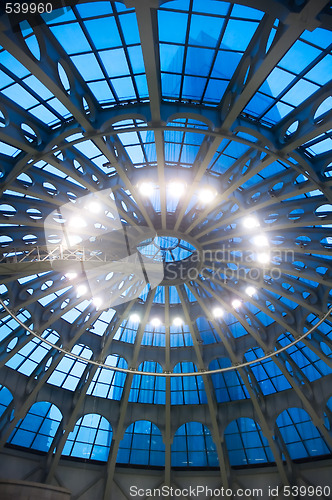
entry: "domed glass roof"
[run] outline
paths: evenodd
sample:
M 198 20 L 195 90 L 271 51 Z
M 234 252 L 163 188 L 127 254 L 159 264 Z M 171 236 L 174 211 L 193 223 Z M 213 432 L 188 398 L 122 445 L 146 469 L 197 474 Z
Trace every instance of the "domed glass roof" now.
M 332 64 L 331 3 L 327 1 L 271 2 L 248 1 L 246 5 L 214 0 L 137 1 L 133 2 L 70 2 L 70 6 L 35 15 L 3 14 L 0 18 L 0 189 L 1 360 L 0 383 L 1 445 L 48 455 L 45 477 L 51 482 L 60 460 L 85 460 L 108 464 L 110 482 L 116 465 L 164 468 L 167 478 L 171 468 L 218 468 L 226 484 L 232 468 L 275 463 L 282 478 L 287 477 L 284 462 L 331 456 L 332 375 L 331 290 L 331 78 Z

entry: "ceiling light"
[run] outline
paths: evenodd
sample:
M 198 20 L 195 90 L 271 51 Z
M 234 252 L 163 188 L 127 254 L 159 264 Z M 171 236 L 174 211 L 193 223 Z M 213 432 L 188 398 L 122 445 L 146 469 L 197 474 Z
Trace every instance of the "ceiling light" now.
M 131 314 L 129 319 L 130 319 L 131 322 L 135 323 L 139 323 L 140 321 L 140 316 L 136 313 L 132 313 L 134 314 Z
M 215 307 L 212 312 L 213 312 L 213 316 L 216 318 L 219 318 L 223 316 L 224 314 L 224 313 L 223 309 L 219 307 Z
M 236 309 L 240 308 L 242 303 L 241 302 L 239 299 L 234 299 L 232 302 L 232 306 L 235 310 Z
M 183 182 L 179 181 L 172 181 L 168 186 L 169 191 L 171 196 L 175 197 L 179 197 L 183 195 L 185 191 L 186 187 L 186 186 Z
M 70 280 L 72 280 L 76 278 L 77 277 L 77 273 L 75 272 L 69 272 L 65 274 L 65 277 Z
M 150 182 L 142 182 L 139 186 L 139 190 L 142 196 L 150 196 L 153 194 L 154 188 L 153 184 Z
M 158 318 L 156 317 L 152 319 L 151 322 L 151 323 L 153 327 L 157 327 L 161 325 L 161 320 Z
M 99 309 L 101 306 L 103 302 L 103 301 L 100 297 L 97 297 L 93 298 L 93 304 L 95 305 L 96 309 Z
M 87 287 L 88 286 L 83 285 L 79 285 L 77 288 L 77 292 L 78 296 L 80 296 L 86 294 L 88 290 Z
M 178 317 L 176 317 L 175 319 L 174 317 L 173 324 L 174 326 L 178 326 L 178 327 L 182 325 L 183 325 L 183 321 L 182 318 Z
M 263 264 L 270 262 L 270 254 L 266 252 L 261 253 L 257 254 L 257 261 Z
M 246 294 L 251 297 L 257 292 L 256 288 L 255 288 L 252 286 L 248 286 L 245 291 Z
M 69 221 L 69 225 L 72 227 L 78 228 L 82 228 L 86 226 L 86 222 L 85 221 L 82 217 L 76 216 Z
M 252 229 L 260 226 L 259 221 L 254 217 L 249 216 L 244 219 L 243 222 L 244 227 L 248 229 Z
M 215 196 L 215 193 L 212 189 L 208 188 L 204 188 L 199 191 L 198 196 L 199 200 L 204 204 L 212 202 Z
M 93 213 L 99 213 L 101 209 L 101 205 L 97 202 L 94 201 L 90 203 L 89 204 L 87 207 L 88 210 Z
M 256 236 L 255 236 L 253 240 L 254 244 L 257 246 L 262 246 L 260 247 L 268 246 L 269 244 L 269 242 L 267 238 L 264 234 L 260 234 Z

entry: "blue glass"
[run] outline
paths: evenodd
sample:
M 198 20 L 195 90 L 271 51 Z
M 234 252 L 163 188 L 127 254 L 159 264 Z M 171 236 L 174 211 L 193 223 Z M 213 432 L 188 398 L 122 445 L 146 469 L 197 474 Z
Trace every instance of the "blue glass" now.
M 229 12 L 230 5 L 228 2 L 220 1 L 217 2 L 209 0 L 194 0 L 193 5 L 193 11 L 194 11 L 219 15 L 225 15 Z
M 232 370 L 211 375 L 216 397 L 218 403 L 228 402 L 229 401 L 249 398 L 249 394 L 239 373 L 235 370 Z M 226 358 L 219 358 L 210 362 L 209 369 L 214 370 L 231 366 L 230 360 Z
M 319 430 L 315 427 L 306 411 L 299 408 L 290 408 L 282 412 L 277 419 L 277 424 L 291 458 L 294 459 L 304 458 L 317 455 L 322 455 L 332 453 L 325 441 Z
M 81 74 L 84 79 L 88 81 L 91 80 L 95 80 L 103 78 L 104 76 L 100 67 L 94 54 L 90 53 L 91 54 L 85 54 L 78 56 L 74 56 L 71 58 L 77 68 Z
M 127 13 L 129 14 L 124 14 L 120 16 L 120 21 L 122 30 L 124 35 L 125 41 L 128 44 L 136 44 L 140 42 L 139 34 L 136 17 L 135 13 Z
M 115 91 L 119 99 L 132 99 L 136 97 L 132 81 L 132 79 L 128 77 L 123 77 L 125 78 L 113 79 L 112 81 Z
M 224 46 L 233 50 L 245 51 L 250 41 L 256 30 L 258 23 L 254 22 L 237 20 L 232 20 L 232 19 L 228 21 L 224 36 L 222 42 Z M 241 36 L 238 35 L 241 33 Z
M 93 17 L 98 13 L 98 15 L 107 15 L 112 14 L 112 8 L 109 2 L 103 1 L 99 1 L 97 2 L 89 2 L 85 4 L 78 4 L 77 7 L 79 13 L 82 18 Z
M 38 104 L 38 101 L 27 91 L 18 84 L 15 84 L 3 90 L 2 89 L 2 93 L 15 102 L 20 105 L 23 109 L 27 109 L 32 106 Z
M 188 15 L 183 13 L 171 12 L 163 11 L 159 10 L 158 13 L 159 38 L 161 42 L 183 43 L 185 42 L 186 28 L 188 17 Z
M 126 463 L 140 465 L 149 465 L 163 467 L 165 462 L 165 448 L 160 431 L 154 423 L 148 421 L 142 420 L 132 423 L 126 430 L 123 438 L 120 443 L 117 458 L 117 463 Z
M 119 400 L 121 399 L 126 377 L 126 373 L 114 371 L 106 368 L 97 368 L 91 383 L 86 393 L 98 397 Z M 126 361 L 122 358 L 116 355 L 110 355 L 105 359 L 105 364 L 126 369 L 128 366 Z
M 183 80 L 183 91 L 182 93 L 183 97 L 193 99 L 200 100 L 202 97 L 205 85 L 206 85 L 206 78 L 197 77 L 189 76 L 185 76 Z
M 292 105 L 297 106 L 312 95 L 315 92 L 320 88 L 315 85 L 304 80 L 300 80 L 298 83 L 293 86 L 291 90 L 286 93 L 283 97 L 283 101 Z
M 156 377 L 150 376 L 134 375 L 129 396 L 129 402 L 134 402 L 156 404 L 165 404 L 166 397 L 165 388 L 166 381 L 164 377 Z M 162 373 L 162 368 L 160 364 L 151 361 L 147 361 L 140 364 L 138 368 L 138 371 Z
M 33 404 L 23 420 L 20 420 L 11 434 L 7 442 L 10 444 L 20 446 L 27 447 L 44 452 L 48 451 L 51 445 L 62 418 L 61 413 L 56 406 L 48 402 L 40 402 Z
M 54 371 L 50 376 L 47 382 L 53 385 L 60 386 L 71 391 L 75 390 L 86 367 L 86 363 L 80 360 L 75 360 L 69 356 L 65 355 L 57 366 Z M 83 345 L 75 345 L 72 350 L 73 353 L 81 356 L 87 359 L 90 359 L 93 353 L 89 348 Z
M 107 17 L 105 18 L 101 18 L 99 19 L 86 21 L 85 24 L 94 45 L 97 50 L 118 47 L 122 45 L 115 19 L 112 17 Z M 107 37 L 105 37 L 105 33 L 109 33 Z
M 317 28 L 312 31 L 305 30 L 301 35 L 301 39 L 312 43 L 322 48 L 327 48 L 332 42 L 332 37 L 331 32 L 325 29 Z
M 231 465 L 243 466 L 249 464 L 256 464 L 274 462 L 273 457 L 266 438 L 263 435 L 258 423 L 249 418 L 239 418 L 228 425 L 224 434 Z
M 212 439 L 211 434 L 208 428 L 199 422 L 190 422 L 179 427 L 174 436 L 171 451 L 171 462 L 173 467 L 209 467 L 218 466 L 218 457 L 215 445 Z
M 171 377 L 171 405 L 184 404 L 202 404 L 207 402 L 203 379 L 201 376 L 189 376 L 185 377 Z M 183 362 L 177 364 L 174 369 L 174 373 L 185 373 L 197 371 L 196 366 L 190 362 Z
M 108 458 L 112 437 L 112 428 L 106 418 L 96 414 L 87 414 L 80 418 L 75 425 L 74 429 L 69 434 L 61 455 L 65 455 L 84 459 L 88 459 L 106 462 Z
M 83 31 L 78 23 L 72 23 L 68 24 L 63 24 L 59 26 L 54 26 L 50 28 L 52 32 L 68 54 L 79 53 L 91 50 L 91 47 L 88 42 L 85 36 Z
M 129 72 L 129 70 L 124 50 L 121 48 L 117 49 L 102 51 L 99 54 L 105 66 L 107 72 L 110 77 L 121 76 L 127 75 Z
M 320 55 L 320 51 L 317 49 L 305 43 L 300 41 L 296 41 L 286 54 L 281 60 L 278 65 L 294 73 L 301 73 L 306 67 L 309 64 L 317 57 Z
M 190 44 L 209 47 L 213 47 L 214 48 L 219 37 L 225 21 L 221 18 L 212 17 L 196 15 L 192 15 L 190 25 L 189 42 Z
M 6 410 L 6 409 L 9 405 L 13 399 L 13 397 L 11 393 L 5 386 L 1 385 L 0 388 L 0 418 Z

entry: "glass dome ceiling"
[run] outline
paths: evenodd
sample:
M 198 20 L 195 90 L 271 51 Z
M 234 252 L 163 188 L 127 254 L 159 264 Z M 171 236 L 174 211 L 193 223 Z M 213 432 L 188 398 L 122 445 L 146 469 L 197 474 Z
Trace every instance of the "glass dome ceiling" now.
M 223 484 L 230 484 L 234 467 L 276 465 L 282 482 L 288 484 L 285 462 L 331 456 L 332 377 L 331 288 L 331 82 L 332 64 L 331 3 L 327 1 L 267 2 L 263 13 L 262 2 L 248 1 L 246 6 L 217 0 L 156 1 L 148 11 L 145 2 L 83 2 L 39 16 L 17 17 L 3 14 L 0 18 L 0 90 L 1 344 L 0 401 L 1 445 L 48 454 L 45 478 L 51 482 L 60 460 L 69 459 L 108 462 L 109 477 L 104 491 L 108 492 L 116 464 L 163 468 L 167 479 L 171 468 L 219 468 Z

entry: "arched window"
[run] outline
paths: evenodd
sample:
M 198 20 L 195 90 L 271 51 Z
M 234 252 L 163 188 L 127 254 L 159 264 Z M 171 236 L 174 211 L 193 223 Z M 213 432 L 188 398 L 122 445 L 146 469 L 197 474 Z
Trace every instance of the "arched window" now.
M 160 431 L 156 425 L 149 421 L 142 420 L 132 423 L 126 430 L 124 436 L 120 444 L 117 457 L 117 462 L 127 464 L 160 466 L 164 466 L 165 462 L 165 448 Z
M 84 371 L 87 365 L 87 363 L 83 361 L 73 358 L 66 354 L 61 360 L 54 371 L 50 376 L 47 382 L 53 385 L 67 389 L 73 391 L 75 390 Z M 71 352 L 84 358 L 89 359 L 92 357 L 92 351 L 86 346 L 80 344 L 76 344 L 73 348 Z
M 45 452 L 49 450 L 50 446 L 62 419 L 62 415 L 58 408 L 53 404 L 44 401 L 33 404 L 23 420 L 18 423 L 7 441 L 10 444 L 34 449 Z
M 4 386 L 0 385 L 0 417 L 2 416 L 6 409 L 9 405 L 13 399 L 13 397 L 10 391 Z
M 37 338 L 31 336 L 31 340 L 18 351 L 6 364 L 8 366 L 22 373 L 27 376 L 31 374 L 51 349 L 50 346 Z M 58 333 L 51 329 L 48 329 L 43 332 L 42 337 L 54 344 L 58 342 L 60 337 Z
M 224 434 L 229 457 L 230 465 L 233 466 L 238 466 L 252 464 L 260 464 L 274 461 L 274 459 L 266 438 L 264 437 L 259 424 L 250 418 L 239 418 L 239 419 L 232 421 L 227 427 Z
M 102 461 L 107 461 L 112 438 L 112 429 L 110 423 L 103 417 L 97 414 L 87 414 L 80 418 L 75 425 L 74 430 L 69 434 L 62 453 L 64 455 L 86 459 L 90 459 Z
M 216 396 L 217 402 L 225 402 L 229 401 L 249 398 L 249 395 L 242 379 L 237 370 L 228 371 L 214 374 L 211 376 Z M 230 366 L 231 364 L 230 360 L 226 358 L 219 358 L 212 361 L 209 366 L 209 369 L 213 370 Z
M 266 395 L 270 394 L 291 388 L 290 384 L 279 368 L 270 357 L 262 361 L 249 365 L 258 383 L 263 394 Z M 249 349 L 245 354 L 245 361 L 253 361 L 264 356 L 264 351 L 260 348 Z
M 319 430 L 314 425 L 309 415 L 304 409 L 296 408 L 291 408 L 282 412 L 278 417 L 276 422 L 286 446 L 291 459 L 296 459 L 329 454 L 330 450 Z
M 328 374 L 332 371 L 330 367 L 321 359 L 307 346 L 303 342 L 299 342 L 295 345 L 294 345 L 287 350 L 287 352 L 306 377 L 311 381 L 317 380 L 323 376 Z M 294 341 L 294 337 L 289 333 L 285 333 L 278 338 L 278 342 L 281 346 L 285 346 L 291 342 Z
M 187 376 L 183 377 L 171 377 L 171 404 L 177 405 L 178 404 L 201 404 L 207 402 L 203 379 L 201 376 Z M 197 372 L 196 366 L 191 362 L 180 362 L 175 366 L 174 371 L 176 373 L 184 373 Z
M 134 402 L 160 404 L 165 404 L 165 377 L 160 377 L 150 376 L 134 375 L 130 392 L 129 399 L 130 402 Z M 138 370 L 148 372 L 162 373 L 162 368 L 160 364 L 152 361 L 145 361 L 139 365 Z
M 99 397 L 117 400 L 120 400 L 122 395 L 124 385 L 126 378 L 126 374 L 122 372 L 118 372 L 107 368 L 98 368 L 86 393 Z M 104 362 L 111 367 L 113 366 L 123 368 L 127 368 L 127 363 L 124 358 L 117 355 L 109 355 Z
M 327 402 L 326 405 L 326 410 L 324 413 L 324 423 L 327 429 L 331 430 L 332 414 L 332 395 Z
M 219 462 L 215 444 L 214 443 L 210 432 L 208 428 L 199 422 L 189 422 L 178 428 L 174 436 L 171 452 L 171 458 L 172 466 L 177 467 L 209 467 L 218 466 Z

